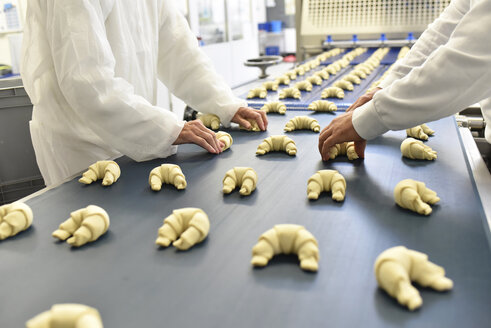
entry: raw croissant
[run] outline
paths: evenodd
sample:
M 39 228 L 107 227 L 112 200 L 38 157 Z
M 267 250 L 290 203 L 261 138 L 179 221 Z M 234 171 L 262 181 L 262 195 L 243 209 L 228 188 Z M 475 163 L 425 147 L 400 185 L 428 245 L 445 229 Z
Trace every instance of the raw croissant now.
M 321 98 L 325 98 L 336 97 L 341 99 L 344 98 L 344 90 L 338 87 L 328 87 L 323 90 L 321 94 Z
M 359 77 L 361 79 L 365 79 L 367 77 L 367 73 L 366 75 L 361 69 L 355 69 L 349 73 Z
M 413 138 L 406 138 L 402 143 L 400 148 L 403 155 L 405 157 L 412 159 L 433 160 L 437 158 L 437 152 L 432 150 L 429 146 L 425 145 L 422 141 L 417 140 Z
M 186 250 L 198 243 L 202 242 L 207 236 L 209 231 L 210 225 L 208 217 L 203 210 L 196 208 L 183 208 L 181 209 L 173 210 L 173 213 L 164 219 L 164 224 L 158 229 L 158 237 L 156 240 L 156 244 L 167 248 L 172 241 L 173 246 L 180 250 Z
M 432 211 L 431 207 L 428 204 L 432 205 L 438 202 L 440 199 L 434 191 L 426 187 L 424 183 L 422 182 L 410 179 L 406 179 L 399 182 L 394 189 L 394 197 L 397 204 L 403 208 L 405 208 L 423 215 L 429 215 Z
M 285 88 L 281 90 L 279 94 L 279 99 L 290 98 L 300 99 L 301 95 L 301 93 L 299 89 L 295 88 Z
M 252 126 L 248 129 L 247 129 L 242 126 L 240 126 L 240 129 L 243 130 L 256 132 L 260 132 L 262 130 L 259 127 L 258 123 L 255 120 L 251 119 L 247 119 L 247 120 L 251 125 Z
M 297 116 L 293 118 L 288 122 L 287 122 L 284 128 L 284 131 L 290 132 L 294 130 L 311 130 L 315 132 L 319 132 L 320 130 L 320 126 L 317 120 L 307 116 Z
M 258 88 L 251 89 L 248 94 L 247 97 L 248 98 L 254 98 L 258 97 L 261 98 L 266 98 L 267 96 L 267 92 L 266 88 L 262 87 L 256 87 Z
M 354 142 L 343 142 L 345 143 L 337 144 L 330 149 L 329 152 L 330 159 L 334 159 L 339 155 L 345 155 L 347 156 L 349 160 L 354 160 L 359 158 L 355 150 Z
M 178 190 L 185 189 L 187 185 L 184 174 L 179 166 L 174 164 L 163 164 L 155 168 L 150 172 L 149 179 L 149 183 L 152 190 L 156 191 L 160 191 L 163 183 L 170 184 L 174 185 Z
M 236 187 L 240 187 L 239 193 L 244 196 L 249 195 L 256 189 L 257 179 L 257 174 L 254 169 L 247 167 L 235 167 L 227 171 L 223 180 L 223 193 L 228 194 L 232 192 Z
M 342 80 L 345 80 L 355 84 L 359 84 L 361 83 L 361 79 L 356 75 L 354 74 L 349 74 L 345 76 L 344 76 Z
M 50 310 L 43 312 L 31 319 L 26 324 L 26 328 L 65 328 L 69 327 L 78 328 L 103 328 L 102 320 L 97 309 L 81 304 L 54 304 Z
M 276 81 L 280 86 L 281 84 L 285 85 L 289 85 L 290 83 L 290 79 L 288 75 L 285 75 L 281 76 L 277 78 L 276 77 Z
M 305 80 L 303 81 L 298 82 L 294 85 L 297 89 L 307 91 L 312 91 L 312 85 L 309 81 Z
M 371 72 L 370 68 L 362 64 L 356 65 L 354 69 L 358 71 L 361 71 L 367 75 L 369 75 Z
M 412 137 L 423 140 L 428 140 L 428 135 L 433 135 L 435 131 L 434 131 L 425 124 L 422 124 L 415 127 L 409 129 L 405 129 L 408 137 Z
M 265 103 L 261 109 L 261 110 L 267 113 L 278 113 L 284 115 L 286 112 L 286 106 L 283 102 L 277 101 L 273 102 Z
M 354 87 L 352 83 L 346 80 L 338 80 L 332 86 L 334 87 L 338 87 L 342 89 L 351 91 L 354 90 Z
M 327 80 L 329 77 L 329 73 L 325 70 L 321 70 L 319 71 L 314 73 L 313 75 L 317 76 L 324 80 Z
M 267 90 L 277 91 L 278 87 L 278 82 L 276 81 L 267 81 L 262 84 L 262 88 L 263 87 Z
M 374 266 L 375 275 L 379 286 L 391 296 L 397 299 L 400 304 L 407 307 L 411 311 L 418 308 L 423 304 L 422 299 L 417 289 L 412 286 L 411 281 L 415 282 L 422 287 L 429 287 L 438 291 L 445 291 L 453 288 L 453 281 L 446 277 L 444 268 L 437 265 L 429 261 L 426 254 L 416 251 L 408 249 L 403 246 L 397 246 L 386 250 L 379 255 L 376 260 Z
M 70 213 L 70 218 L 60 224 L 59 228 L 52 233 L 52 236 L 61 240 L 66 240 L 68 244 L 78 247 L 83 245 L 88 242 L 92 242 L 96 240 L 108 230 L 110 223 L 109 217 L 106 211 L 101 207 L 93 205 L 89 205 L 89 206 Z
M 301 76 L 305 75 L 305 71 L 303 67 L 299 66 L 294 69 L 294 70 L 297 75 Z
M 107 186 L 111 185 L 119 179 L 121 173 L 119 165 L 113 161 L 99 161 L 91 165 L 90 165 L 88 169 L 78 181 L 84 184 L 90 184 L 95 181 L 99 179 L 103 179 L 102 185 Z
M 308 109 L 310 110 L 322 112 L 330 112 L 335 111 L 337 110 L 337 106 L 332 102 L 325 100 L 317 100 L 309 104 Z
M 217 115 L 211 114 L 201 114 L 203 115 L 199 115 L 198 118 L 206 127 L 211 129 L 214 130 L 218 130 L 220 126 L 220 119 Z
M 263 155 L 271 151 L 284 151 L 292 156 L 297 153 L 297 149 L 294 141 L 290 138 L 286 136 L 282 135 L 273 135 L 263 140 L 263 141 L 258 147 L 256 153 L 258 155 Z
M 261 235 L 257 244 L 253 247 L 251 264 L 254 266 L 266 266 L 271 258 L 275 255 L 280 254 L 297 254 L 300 261 L 300 267 L 304 270 L 316 272 L 318 270 L 319 252 L 317 241 L 313 235 L 302 226 L 293 224 L 282 224 L 275 225 L 272 229 L 268 230 Z
M 322 78 L 318 77 L 320 76 L 313 75 L 308 77 L 304 80 L 310 82 L 313 86 L 314 84 L 317 85 L 321 85 L 322 83 Z
M 338 72 L 334 66 L 331 65 L 333 64 L 329 65 L 325 68 L 323 69 L 326 71 L 330 74 L 334 75 L 338 73 L 336 72 Z
M 292 70 L 285 73 L 285 75 L 289 77 L 290 80 L 295 80 L 297 78 L 297 74 L 295 70 Z
M 27 204 L 17 201 L 7 205 L 0 206 L 0 240 L 3 240 L 29 228 L 32 223 L 33 217 L 33 213 L 31 209 Z
M 344 177 L 336 170 L 318 170 L 314 175 L 309 178 L 308 183 L 307 189 L 308 199 L 316 200 L 323 191 L 332 191 L 332 199 L 339 202 L 344 200 L 345 196 L 346 188 L 346 182 Z
M 222 147 L 222 151 L 224 151 L 229 148 L 230 148 L 233 143 L 233 139 L 231 135 L 229 133 L 222 131 L 220 131 L 215 134 L 216 138 L 224 143 L 224 146 Z

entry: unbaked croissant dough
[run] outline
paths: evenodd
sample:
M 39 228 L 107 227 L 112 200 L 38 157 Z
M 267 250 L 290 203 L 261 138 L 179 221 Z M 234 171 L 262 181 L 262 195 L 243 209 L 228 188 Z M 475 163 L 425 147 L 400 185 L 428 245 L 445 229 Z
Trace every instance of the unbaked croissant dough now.
M 262 98 L 266 98 L 267 96 L 267 89 L 261 86 L 250 90 L 247 96 L 247 98 L 257 98 L 255 97 Z
M 275 102 L 270 102 L 263 105 L 261 109 L 263 111 L 267 113 L 280 113 L 278 114 L 284 115 L 286 112 L 286 106 L 283 102 L 277 101 L 273 101 Z
M 84 184 L 89 184 L 103 178 L 102 185 L 107 186 L 111 185 L 118 180 L 121 174 L 120 167 L 116 162 L 112 161 L 98 161 L 91 165 L 90 165 L 88 169 L 78 181 Z
M 314 175 L 309 178 L 308 182 L 307 191 L 308 199 L 316 200 L 323 191 L 332 191 L 332 199 L 339 202 L 344 200 L 346 191 L 346 182 L 344 177 L 336 170 L 318 170 Z
M 336 97 L 341 99 L 344 98 L 344 90 L 338 87 L 328 87 L 323 90 L 321 94 L 321 98 L 325 98 Z
M 313 75 L 318 76 L 322 79 L 325 80 L 327 80 L 329 77 L 329 73 L 325 70 L 324 69 L 314 73 Z
M 289 77 L 290 80 L 295 80 L 297 78 L 297 74 L 295 70 L 292 70 L 285 73 L 285 75 Z
M 271 151 L 284 151 L 292 156 L 297 153 L 297 149 L 294 141 L 290 138 L 286 136 L 282 135 L 273 135 L 263 140 L 263 141 L 257 148 L 256 155 L 263 155 Z
M 305 80 L 303 81 L 298 82 L 294 85 L 297 89 L 307 91 L 312 91 L 312 85 L 309 81 Z
M 333 64 L 329 65 L 325 68 L 323 69 L 326 71 L 330 74 L 334 75 L 338 73 L 336 72 L 338 72 L 334 66 L 331 65 Z
M 316 75 L 313 75 L 308 77 L 304 80 L 309 82 L 313 85 L 321 85 L 322 83 L 322 78 Z
M 261 267 L 266 266 L 271 258 L 275 255 L 280 254 L 297 254 L 300 261 L 300 267 L 304 270 L 316 272 L 318 270 L 319 252 L 317 241 L 313 235 L 301 225 L 289 224 L 279 224 L 268 230 L 261 235 L 257 244 L 253 247 L 251 265 Z
M 315 132 L 319 132 L 320 130 L 320 125 L 316 119 L 306 116 L 297 116 L 293 118 L 288 122 L 287 122 L 284 128 L 284 131 L 290 132 L 296 130 L 311 130 Z
M 224 151 L 231 147 L 232 143 L 233 145 L 233 140 L 232 136 L 228 133 L 223 131 L 218 131 L 215 135 L 217 139 L 223 142 L 224 144 L 223 148 L 222 146 L 222 151 Z
M 361 83 L 361 80 L 357 75 L 353 74 L 348 74 L 341 79 L 344 80 L 345 80 L 358 85 L 359 84 Z
M 257 174 L 253 168 L 247 167 L 235 167 L 227 171 L 223 180 L 223 193 L 228 194 L 232 192 L 236 187 L 240 187 L 239 193 L 244 196 L 249 195 L 256 189 L 257 179 Z
M 70 218 L 60 224 L 59 228 L 52 233 L 52 236 L 61 240 L 66 240 L 68 244 L 78 247 L 83 245 L 88 242 L 92 242 L 96 240 L 108 230 L 110 223 L 109 217 L 106 211 L 101 207 L 93 205 L 89 205 L 88 207 L 80 209 L 70 213 Z
M 349 73 L 359 77 L 361 79 L 365 79 L 367 77 L 367 73 L 366 75 L 365 72 L 360 69 L 355 69 Z
M 422 182 L 410 179 L 406 179 L 399 182 L 394 189 L 394 197 L 397 204 L 403 208 L 405 208 L 423 215 L 429 215 L 432 211 L 431 207 L 428 204 L 432 205 L 438 202 L 440 199 L 434 191 L 426 187 L 426 185 Z
M 276 81 L 267 81 L 262 84 L 262 88 L 263 87 L 267 90 L 277 91 L 278 89 L 278 82 Z
M 163 164 L 151 170 L 149 177 L 149 183 L 152 190 L 156 191 L 160 191 L 163 183 L 170 184 L 174 185 L 178 190 L 185 189 L 187 185 L 184 174 L 179 166 L 174 164 Z
M 33 213 L 31 209 L 27 204 L 17 201 L 7 205 L 0 206 L 0 240 L 3 240 L 29 228 L 32 223 L 33 217 Z
M 330 159 L 334 159 L 338 156 L 341 155 L 345 155 L 347 156 L 349 160 L 354 160 L 359 158 L 355 150 L 355 147 L 354 142 L 343 142 L 345 143 L 337 144 L 329 149 L 329 153 Z
M 202 242 L 208 235 L 210 224 L 208 217 L 204 211 L 198 208 L 183 208 L 181 209 L 173 210 L 173 213 L 164 219 L 164 224 L 158 229 L 158 237 L 156 240 L 156 244 L 164 247 L 168 247 L 172 241 L 173 246 L 180 250 L 187 250 L 196 244 Z
M 40 313 L 26 323 L 26 328 L 103 328 L 102 320 L 97 309 L 81 304 L 54 304 L 50 310 Z
M 255 132 L 259 132 L 262 130 L 259 127 L 258 123 L 255 120 L 251 119 L 247 119 L 251 126 L 249 129 L 244 128 L 246 127 L 240 126 L 240 130 L 243 130 Z
M 299 66 L 294 69 L 294 70 L 297 75 L 301 76 L 305 75 L 305 71 L 303 67 Z
M 332 84 L 333 87 L 338 87 L 342 89 L 351 91 L 354 90 L 354 87 L 352 83 L 346 80 L 339 80 Z
M 435 131 L 434 131 L 425 124 L 422 124 L 415 127 L 408 129 L 406 129 L 407 136 L 423 140 L 428 140 L 428 135 L 433 135 Z
M 281 85 L 289 85 L 290 83 L 290 79 L 288 75 L 285 75 L 281 76 L 277 78 L 276 77 L 276 81 L 279 85 L 283 84 Z
M 279 95 L 279 99 L 290 98 L 300 99 L 301 95 L 301 94 L 300 90 L 294 87 L 292 88 L 285 88 L 281 90 L 280 91 Z
M 335 111 L 337 110 L 337 106 L 332 102 L 325 100 L 317 100 L 309 104 L 308 109 L 310 110 L 322 112 L 330 112 Z
M 411 311 L 418 308 L 423 304 L 422 299 L 417 289 L 412 286 L 411 282 L 414 281 L 422 287 L 429 287 L 438 291 L 445 291 L 453 288 L 453 281 L 446 277 L 444 268 L 429 261 L 426 254 L 416 251 L 408 249 L 403 246 L 397 246 L 388 249 L 381 253 L 377 258 L 374 265 L 374 270 L 377 281 L 380 287 L 397 300 L 401 305 L 405 306 Z
M 413 138 L 406 138 L 401 144 L 400 148 L 403 155 L 405 157 L 412 159 L 433 160 L 437 158 L 437 152 L 433 150 L 428 146 L 421 141 Z
M 220 119 L 217 115 L 211 114 L 200 114 L 198 117 L 198 119 L 202 122 L 204 126 L 213 130 L 218 130 L 220 126 Z

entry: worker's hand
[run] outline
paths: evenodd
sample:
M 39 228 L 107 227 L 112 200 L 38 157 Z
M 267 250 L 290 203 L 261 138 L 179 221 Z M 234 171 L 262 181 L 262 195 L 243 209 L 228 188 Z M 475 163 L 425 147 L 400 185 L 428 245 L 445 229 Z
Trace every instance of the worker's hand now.
M 336 118 L 326 127 L 320 132 L 318 148 L 323 161 L 327 161 L 329 158 L 329 149 L 337 144 L 349 141 L 355 141 L 355 151 L 360 158 L 364 158 L 364 152 L 366 145 L 366 141 L 360 137 L 354 128 L 352 122 L 352 118 L 353 112 L 351 111 Z
M 372 91 L 361 96 L 345 111 L 348 112 L 352 111 L 366 103 L 370 101 L 373 97 L 375 93 L 382 89 L 382 88 L 377 87 Z
M 252 120 L 256 121 L 260 129 L 263 131 L 267 130 L 268 122 L 267 117 L 265 112 L 247 107 L 240 107 L 235 114 L 231 121 L 238 124 L 246 129 L 250 129 L 251 125 L 247 120 Z
M 211 153 L 217 154 L 222 152 L 223 142 L 219 141 L 216 137 L 214 132 L 204 126 L 200 120 L 194 120 L 192 121 L 186 122 L 178 137 L 174 142 L 173 145 L 176 145 L 190 143 L 197 144 Z

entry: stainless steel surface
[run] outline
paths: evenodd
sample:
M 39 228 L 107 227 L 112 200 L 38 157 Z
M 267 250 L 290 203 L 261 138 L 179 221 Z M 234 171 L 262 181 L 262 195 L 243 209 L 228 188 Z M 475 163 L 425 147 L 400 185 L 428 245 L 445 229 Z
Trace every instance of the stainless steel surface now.
M 261 72 L 259 76 L 260 79 L 264 79 L 270 75 L 266 74 L 266 69 L 271 66 L 275 65 L 282 62 L 283 58 L 282 56 L 260 56 L 260 57 L 249 59 L 244 62 L 244 65 L 247 66 L 252 67 L 256 67 L 260 68 Z

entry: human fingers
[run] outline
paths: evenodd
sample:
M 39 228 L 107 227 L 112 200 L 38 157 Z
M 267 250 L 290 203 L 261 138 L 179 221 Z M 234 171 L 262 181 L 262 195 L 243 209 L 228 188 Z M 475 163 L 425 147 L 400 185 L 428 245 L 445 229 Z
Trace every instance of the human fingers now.
M 196 121 L 200 122 L 195 124 L 195 128 L 199 129 L 195 132 L 195 133 L 199 135 L 216 150 L 217 154 L 222 152 L 222 148 L 217 138 L 216 139 L 216 134 L 212 131 L 210 129 L 206 128 L 202 122 L 198 120 L 196 120 Z
M 328 161 L 330 157 L 329 152 L 329 150 L 333 147 L 338 143 L 335 137 L 336 136 L 331 135 L 324 141 L 321 147 L 321 152 L 320 150 L 321 156 L 323 161 Z
M 355 147 L 355 151 L 360 158 L 364 158 L 365 156 L 365 151 L 367 143 L 366 140 L 361 140 L 363 141 L 357 141 L 354 143 Z
M 319 136 L 318 149 L 322 156 L 322 146 L 325 141 L 332 133 L 332 131 L 331 124 L 330 124 L 322 130 Z

